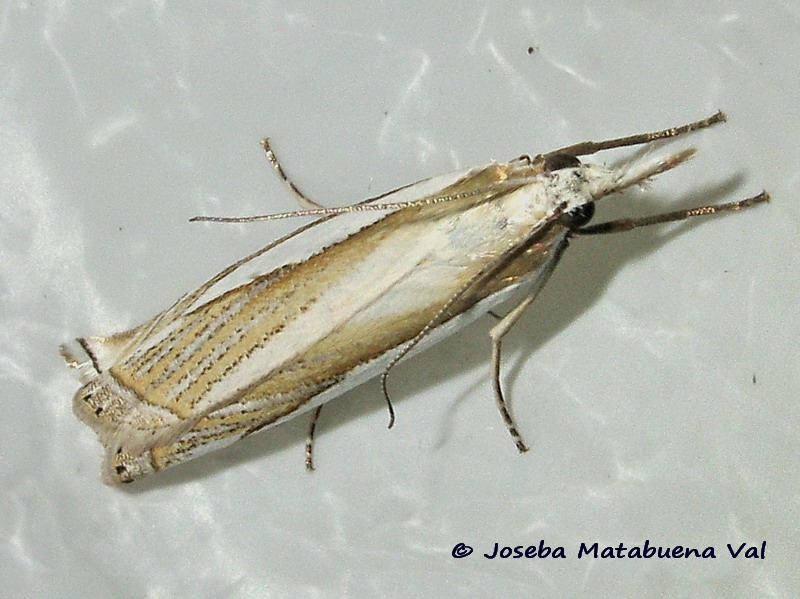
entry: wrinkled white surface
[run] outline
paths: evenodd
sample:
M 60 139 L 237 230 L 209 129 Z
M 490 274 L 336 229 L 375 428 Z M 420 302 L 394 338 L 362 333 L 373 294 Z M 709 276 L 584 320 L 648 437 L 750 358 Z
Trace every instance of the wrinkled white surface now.
M 0 19 L 0 288 L 2 408 L 0 443 L 0 595 L 7 597 L 383 597 L 594 596 L 789 597 L 798 595 L 797 427 L 800 173 L 800 9 L 797 2 L 626 2 L 427 4 L 346 2 L 333 9 L 312 3 L 244 2 L 185 7 L 180 3 L 4 2 Z M 719 107 L 728 111 L 730 123 L 690 139 L 701 151 L 692 163 L 660 178 L 650 189 L 605 202 L 597 219 L 742 198 L 768 188 L 773 204 L 708 222 L 576 241 L 548 287 L 506 342 L 505 379 L 520 428 L 533 450 L 518 457 L 493 405 L 487 373 L 489 317 L 398 368 L 390 381 L 399 418 L 393 431 L 385 431 L 386 412 L 374 381 L 338 400 L 322 413 L 315 474 L 302 470 L 305 418 L 121 491 L 99 483 L 100 445 L 70 412 L 76 381 L 57 356 L 56 345 L 78 334 L 106 333 L 139 323 L 226 264 L 289 229 L 293 222 L 211 227 L 186 222 L 195 213 L 248 214 L 292 209 L 292 199 L 266 165 L 257 141 L 268 133 L 288 170 L 309 194 L 328 204 L 343 204 L 432 174 L 581 141 L 664 127 L 709 115 Z M 644 542 L 717 548 L 717 560 L 578 560 L 580 541 L 633 545 Z M 493 543 L 534 545 L 541 539 L 568 552 L 566 560 L 487 560 L 481 556 Z M 767 560 L 732 560 L 724 544 L 767 541 Z M 450 557 L 457 541 L 476 548 L 465 560 Z

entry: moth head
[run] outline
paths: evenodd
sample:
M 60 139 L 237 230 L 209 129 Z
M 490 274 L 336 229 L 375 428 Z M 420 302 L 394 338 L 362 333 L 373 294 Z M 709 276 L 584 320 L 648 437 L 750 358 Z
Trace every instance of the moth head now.
M 571 209 L 561 215 L 559 219 L 560 223 L 570 229 L 579 229 L 589 223 L 593 217 L 595 212 L 595 208 L 594 201 L 591 200 L 586 203 Z
M 567 168 L 574 168 L 579 167 L 582 163 L 577 157 L 567 154 L 556 153 L 545 157 L 544 162 L 544 170 L 550 173 Z
M 595 212 L 594 202 L 604 197 L 644 183 L 656 176 L 681 164 L 691 158 L 695 152 L 695 148 L 689 148 L 679 152 L 655 158 L 640 158 L 628 161 L 617 166 L 606 166 L 582 162 L 575 156 L 557 153 L 544 156 L 543 170 L 556 179 L 562 179 L 561 187 L 562 191 L 566 189 L 563 213 L 559 219 L 562 224 L 571 229 L 580 228 L 588 224 Z
M 552 154 L 545 157 L 543 166 L 546 173 L 553 173 L 569 169 L 573 169 L 573 175 L 578 179 L 582 181 L 586 179 L 586 175 L 584 173 L 591 165 L 584 165 L 577 157 L 570 154 Z M 577 205 L 564 212 L 559 219 L 562 225 L 570 229 L 578 229 L 589 223 L 594 215 L 594 200 L 589 197 L 586 202 Z

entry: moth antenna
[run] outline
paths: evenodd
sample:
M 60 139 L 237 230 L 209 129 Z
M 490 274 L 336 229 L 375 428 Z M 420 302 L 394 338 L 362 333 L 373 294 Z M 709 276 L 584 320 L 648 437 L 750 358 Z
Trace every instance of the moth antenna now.
M 242 217 L 224 217 L 200 215 L 190 218 L 190 222 L 244 223 L 279 220 L 291 218 L 311 216 L 327 216 L 358 212 L 377 211 L 393 211 L 412 207 L 432 205 L 454 201 L 486 193 L 488 188 L 479 188 L 472 191 L 428 197 L 418 200 L 413 200 L 401 202 L 374 204 L 356 204 L 338 207 L 328 207 L 271 214 L 267 215 L 258 215 Z M 495 189 L 504 189 L 508 186 L 518 186 L 520 182 L 508 182 L 505 186 L 501 183 L 493 185 Z

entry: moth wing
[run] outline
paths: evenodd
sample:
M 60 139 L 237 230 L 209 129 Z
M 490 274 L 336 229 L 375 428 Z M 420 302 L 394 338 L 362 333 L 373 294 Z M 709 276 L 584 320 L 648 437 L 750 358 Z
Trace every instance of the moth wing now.
M 161 315 L 143 324 L 132 329 L 107 336 L 97 336 L 77 338 L 60 346 L 59 351 L 62 357 L 69 366 L 78 370 L 81 381 L 85 383 L 93 379 L 116 363 L 119 358 L 131 347 L 136 345 L 137 341 L 152 329 L 153 323 L 162 316 Z
M 304 261 L 314 254 L 348 237 L 385 216 L 390 210 L 371 210 L 367 211 L 356 211 L 324 217 L 307 224 L 236 262 L 199 287 L 196 291 L 188 294 L 177 303 L 174 309 L 185 313 L 193 310 L 234 288 L 249 282 L 254 274 L 261 275 L 276 271 L 285 266 Z M 479 167 L 431 178 L 398 188 L 360 202 L 355 205 L 397 204 L 437 196 L 445 189 L 479 175 L 492 167 Z
M 308 384 L 308 378 L 298 386 L 273 389 L 279 377 L 273 375 L 231 402 L 220 403 L 210 402 L 201 413 L 187 421 L 161 424 L 149 443 L 133 430 L 129 436 L 133 443 L 119 443 L 119 436 L 125 434 L 120 419 L 114 420 L 113 438 L 107 445 L 106 478 L 120 482 L 135 478 L 134 472 L 146 473 L 150 467 L 158 469 L 190 459 L 207 451 L 227 445 L 256 430 L 279 423 L 283 419 L 314 407 L 375 375 L 374 367 L 389 362 L 392 347 L 387 346 L 374 360 L 348 373 L 344 380 L 316 379 L 315 384 Z M 194 313 L 213 308 L 210 304 L 250 282 L 254 270 L 262 280 L 278 275 L 282 269 L 302 261 L 384 217 L 391 209 L 377 211 L 353 212 L 341 216 L 324 218 L 309 224 L 238 261 L 180 299 L 168 309 L 140 327 L 111 337 L 83 343 L 84 351 L 98 353 L 91 361 L 95 372 L 124 360 L 126 352 L 132 363 L 140 359 L 161 361 L 158 351 L 149 352 L 182 326 L 185 320 L 193 323 Z M 446 195 L 478 201 L 489 201 L 495 192 L 499 170 L 495 164 L 420 182 L 371 199 L 365 203 L 402 203 Z M 465 312 L 453 317 L 453 321 L 473 320 L 490 306 L 478 311 L 465 308 Z M 140 415 L 144 421 L 149 414 L 126 413 L 124 420 L 133 422 Z M 114 372 L 123 385 L 124 365 L 120 364 Z M 448 326 L 428 336 L 432 341 Z M 132 468 L 120 460 L 131 460 Z M 473 298 L 471 305 L 481 300 Z M 492 306 L 497 301 L 490 297 Z
M 322 250 L 354 234 L 385 216 L 390 210 L 374 210 L 370 211 L 357 211 L 324 217 L 303 226 L 235 262 L 201 285 L 195 290 L 186 294 L 156 318 L 129 332 L 139 334 L 135 338 L 137 344 L 148 345 L 169 335 L 175 324 L 181 317 L 201 308 L 243 285 L 250 283 L 255 276 L 277 276 L 282 268 L 301 262 Z M 490 186 L 494 175 L 494 164 L 456 172 L 423 180 L 362 201 L 356 205 L 371 204 L 402 203 L 440 195 L 442 190 L 457 188 L 461 184 L 467 187 L 478 185 Z
M 212 411 L 197 422 L 174 441 L 151 449 L 151 463 L 158 470 L 192 459 L 210 451 L 222 448 L 254 432 L 275 426 L 288 418 L 312 409 L 372 378 L 384 370 L 397 348 L 391 349 L 367 363 L 358 365 L 337 380 L 309 377 L 305 374 L 289 370 L 278 373 L 240 398 L 237 402 Z M 567 244 L 567 230 L 562 227 L 554 227 L 543 234 L 529 251 L 509 263 L 487 281 L 479 296 L 464 297 L 472 304 L 431 330 L 429 336 L 408 355 L 414 355 L 477 319 L 493 306 L 509 298 L 521 289 L 527 294 L 537 293 L 546 283 L 559 261 Z M 336 347 L 319 348 L 313 357 L 320 362 L 325 362 L 325 351 L 334 352 Z M 315 379 L 315 384 L 301 386 L 297 381 Z
M 275 395 L 272 381 L 268 381 L 249 392 L 238 401 L 212 411 L 198 420 L 187 430 L 178 432 L 171 438 L 167 437 L 152 446 L 131 451 L 130 447 L 121 448 L 123 444 L 115 443 L 107 445 L 103 476 L 106 481 L 112 484 L 130 481 L 154 470 L 160 470 L 195 458 L 211 451 L 223 448 L 256 431 L 279 424 L 284 419 L 294 416 L 300 408 L 316 395 L 321 387 L 310 386 Z

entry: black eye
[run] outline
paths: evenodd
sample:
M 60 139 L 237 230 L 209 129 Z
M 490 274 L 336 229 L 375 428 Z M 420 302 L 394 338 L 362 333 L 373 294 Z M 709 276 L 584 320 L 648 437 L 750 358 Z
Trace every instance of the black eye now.
M 562 215 L 560 219 L 561 223 L 570 229 L 575 229 L 580 228 L 589 223 L 593 216 L 595 211 L 595 207 L 593 202 L 588 202 Z
M 581 163 L 579 159 L 573 156 L 565 154 L 556 154 L 546 157 L 544 165 L 545 169 L 550 172 L 566 168 L 573 168 L 579 166 Z

